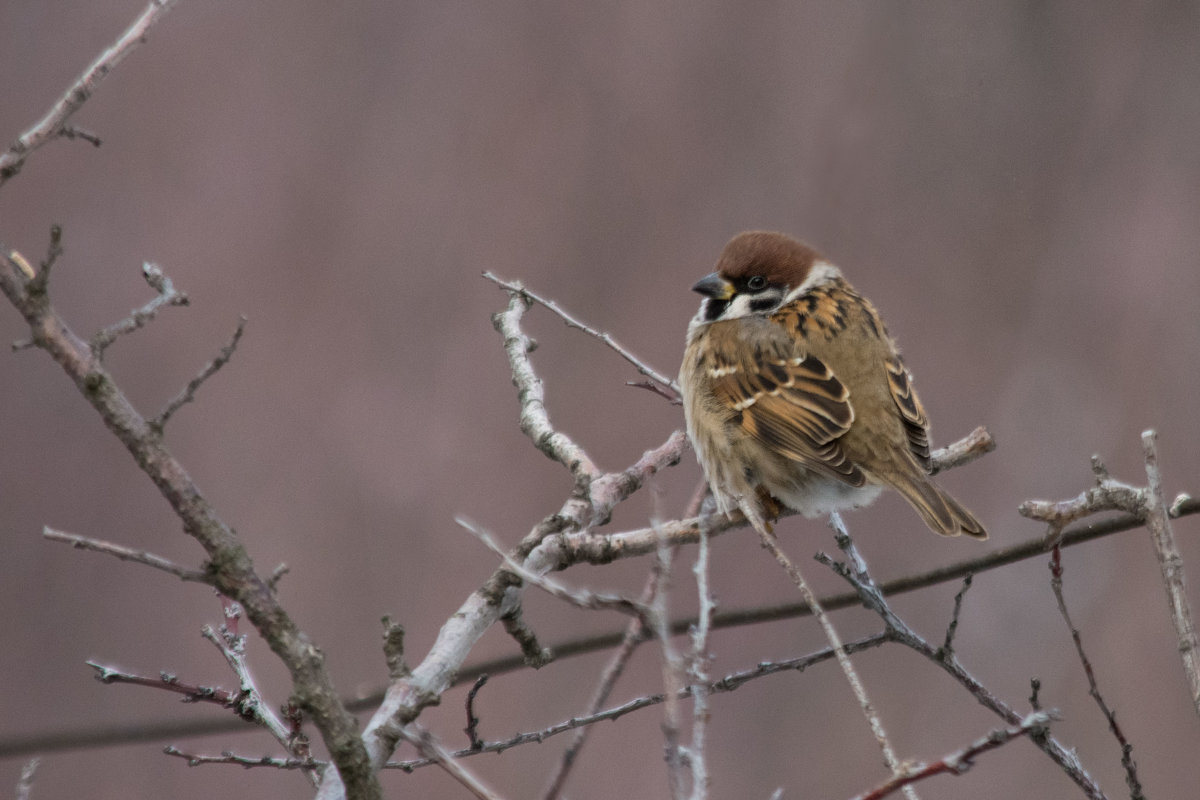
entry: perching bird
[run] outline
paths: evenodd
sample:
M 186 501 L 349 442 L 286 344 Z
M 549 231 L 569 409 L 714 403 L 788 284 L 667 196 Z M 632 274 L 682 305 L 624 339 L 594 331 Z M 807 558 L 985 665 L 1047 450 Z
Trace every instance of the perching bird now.
M 706 297 L 689 325 L 680 379 L 688 432 L 719 509 L 726 513 L 739 508 L 756 528 L 766 529 L 782 505 L 810 516 L 869 504 L 885 486 L 899 491 L 935 533 L 986 538 L 984 526 L 966 509 L 930 480 L 929 424 L 897 348 L 872 304 L 847 283 L 839 269 L 806 245 L 781 233 L 754 231 L 736 235 L 721 253 L 716 270 L 692 287 Z

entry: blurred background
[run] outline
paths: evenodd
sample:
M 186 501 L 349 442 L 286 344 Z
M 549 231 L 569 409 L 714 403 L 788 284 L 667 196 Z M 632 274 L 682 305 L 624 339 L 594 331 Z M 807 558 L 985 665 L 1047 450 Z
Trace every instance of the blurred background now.
M 385 681 L 379 618 L 388 613 L 406 626 L 409 663 L 419 662 L 445 618 L 492 572 L 496 559 L 452 522 L 464 513 L 511 544 L 564 501 L 571 482 L 520 435 L 509 369 L 489 318 L 507 299 L 481 272 L 522 280 L 673 375 L 698 298 L 689 291 L 732 235 L 748 227 L 785 230 L 821 248 L 877 306 L 900 341 L 941 445 L 984 423 L 1000 443 L 997 452 L 940 480 L 992 530 L 988 544 L 935 538 L 896 496 L 847 518 L 878 579 L 896 577 L 1039 536 L 1043 528 L 1016 515 L 1022 499 L 1072 497 L 1091 483 L 1088 456 L 1099 452 L 1117 477 L 1144 484 L 1140 432 L 1156 427 L 1168 493 L 1200 489 L 1200 369 L 1200 3 L 1036 2 L 366 3 L 182 1 L 73 120 L 105 144 L 59 141 L 37 152 L 0 194 L 0 240 L 38 261 L 53 223 L 63 224 L 65 249 L 50 284 L 56 308 L 85 336 L 151 299 L 139 266 L 156 261 L 193 300 L 111 348 L 106 361 L 139 408 L 152 415 L 249 319 L 236 356 L 169 425 L 168 442 L 265 572 L 286 561 L 282 601 L 324 650 L 337 685 L 350 696 Z M 222 710 L 181 704 L 166 692 L 96 683 L 85 659 L 227 688 L 236 681 L 199 629 L 221 615 L 212 592 L 152 570 L 42 541 L 42 525 L 115 541 L 196 566 L 203 555 L 117 441 L 44 352 L 0 353 L 0 739 L 119 724 L 222 719 Z M 1188 695 L 1149 536 L 1138 530 L 1065 551 L 1066 594 L 1106 698 L 1120 716 L 1148 796 L 1186 797 L 1200 781 L 1200 727 Z M 760 681 L 713 701 L 710 760 L 714 797 L 848 798 L 886 776 L 840 671 L 826 666 Z M 1041 558 L 979 576 L 966 598 L 956 647 L 968 668 L 1015 708 L 1027 709 L 1030 678 L 1064 718 L 1053 728 L 1113 798 L 1126 794 L 1119 749 L 1093 705 Z M 537 308 L 527 315 L 552 419 L 607 468 L 623 468 L 683 424 L 680 408 L 624 383 L 639 376 L 613 353 Z M 168 743 L 196 753 L 279 753 L 265 733 L 249 732 L 53 753 L 42 760 L 35 797 L 306 797 L 298 775 L 217 766 L 195 769 L 158 753 Z M 144 0 L 9 2 L 0 7 L 0 135 L 13 141 L 144 8 Z M 855 660 L 902 757 L 933 760 L 996 727 L 999 722 L 930 664 L 892 646 Z M 584 710 L 605 654 L 492 678 L 476 703 L 485 739 L 542 728 Z M 666 797 L 658 708 L 597 728 L 566 790 L 571 798 Z M 1064 798 L 1079 790 L 1024 740 L 982 758 L 967 776 L 924 782 L 922 798 Z M 713 587 L 724 609 L 796 600 L 795 589 L 744 531 L 714 543 Z M 815 624 L 792 620 L 714 634 L 714 676 L 821 647 Z M 468 762 L 504 797 L 536 797 L 566 742 L 563 738 Z M 612 531 L 681 511 L 700 476 L 691 456 L 619 510 Z M 582 612 L 530 593 L 527 618 L 546 642 L 624 625 L 616 615 Z M 845 589 L 808 555 L 835 547 L 825 524 L 792 519 L 780 526 L 784 542 L 822 593 Z M 941 640 L 958 584 L 900 597 L 896 609 L 929 638 Z M 567 572 L 563 580 L 598 589 L 637 591 L 650 564 L 643 561 Z M 437 770 L 383 776 L 388 796 L 461 797 L 466 793 Z M 644 645 L 613 696 L 618 703 L 661 686 L 657 649 Z M 421 718 L 451 745 L 465 745 L 462 687 Z M 255 638 L 251 662 L 272 704 L 287 699 L 285 671 Z M 1200 521 L 1176 523 L 1197 603 Z M 685 550 L 671 601 L 682 614 L 695 606 Z M 846 638 L 877 630 L 871 615 L 851 610 L 834 616 Z M 498 629 L 483 638 L 472 660 L 516 652 Z M 0 307 L 0 342 L 27 335 L 15 310 Z M 0 787 L 14 787 L 23 759 L 0 760 Z

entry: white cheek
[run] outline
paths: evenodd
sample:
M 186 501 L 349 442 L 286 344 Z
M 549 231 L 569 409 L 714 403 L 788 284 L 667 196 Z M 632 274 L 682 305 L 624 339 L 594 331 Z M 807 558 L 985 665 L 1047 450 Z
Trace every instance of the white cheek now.
M 818 286 L 833 281 L 842 277 L 840 269 L 832 263 L 822 260 L 814 262 L 808 274 L 803 282 L 789 293 L 784 300 L 785 304 L 802 296 Z
M 751 304 L 753 297 L 747 294 L 737 294 L 726 308 L 724 312 L 721 316 L 721 319 L 732 319 L 747 316 L 751 314 Z

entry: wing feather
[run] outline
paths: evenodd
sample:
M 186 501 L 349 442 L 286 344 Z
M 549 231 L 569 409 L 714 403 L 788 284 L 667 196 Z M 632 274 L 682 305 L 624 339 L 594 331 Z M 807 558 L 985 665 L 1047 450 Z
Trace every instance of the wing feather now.
M 854 417 L 849 391 L 824 363 L 812 355 L 800 354 L 785 344 L 777 342 L 760 347 L 736 360 L 718 361 L 709 372 L 714 396 L 749 435 L 780 455 L 854 486 L 864 485 L 865 477 L 859 468 L 848 460 L 838 440 L 849 430 Z
M 892 396 L 900 412 L 908 439 L 910 450 L 920 465 L 928 472 L 930 468 L 930 445 L 928 432 L 929 424 L 923 408 L 912 385 L 911 377 L 898 355 L 893 355 L 886 362 L 888 380 Z

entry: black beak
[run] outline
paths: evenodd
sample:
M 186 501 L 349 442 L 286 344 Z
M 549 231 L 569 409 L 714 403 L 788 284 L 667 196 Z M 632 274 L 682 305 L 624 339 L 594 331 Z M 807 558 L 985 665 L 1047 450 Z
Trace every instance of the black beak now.
M 719 300 L 729 300 L 735 293 L 733 285 L 715 272 L 706 276 L 693 285 L 692 290 L 705 296 Z

